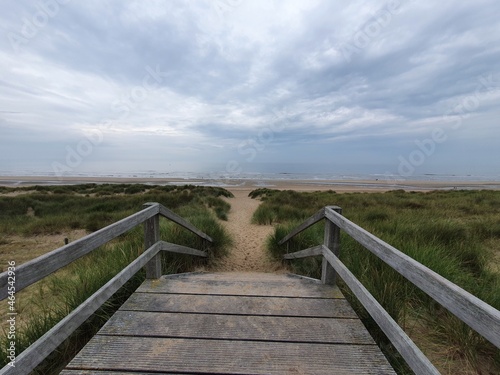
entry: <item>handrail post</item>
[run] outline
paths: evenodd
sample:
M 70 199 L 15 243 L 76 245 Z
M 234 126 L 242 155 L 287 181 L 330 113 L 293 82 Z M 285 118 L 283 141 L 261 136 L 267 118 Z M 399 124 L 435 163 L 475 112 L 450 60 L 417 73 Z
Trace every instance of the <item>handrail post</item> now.
M 159 241 L 160 237 L 159 220 L 160 215 L 156 213 L 156 215 L 152 217 L 144 222 L 144 241 L 145 249 L 147 249 Z M 147 279 L 156 279 L 160 278 L 162 274 L 161 265 L 161 252 L 159 252 L 147 263 L 145 267 Z
M 328 248 L 338 257 L 340 252 L 340 228 L 325 217 L 324 244 L 324 246 Z M 323 284 L 334 285 L 336 284 L 336 273 L 333 267 L 328 262 L 324 256 L 322 262 L 322 271 L 321 280 Z M 342 213 L 342 209 L 337 206 L 327 206 L 340 214 Z

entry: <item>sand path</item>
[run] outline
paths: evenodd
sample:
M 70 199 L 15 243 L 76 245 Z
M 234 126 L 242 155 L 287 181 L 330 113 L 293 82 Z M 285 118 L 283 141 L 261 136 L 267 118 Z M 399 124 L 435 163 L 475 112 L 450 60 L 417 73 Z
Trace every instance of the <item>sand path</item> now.
M 266 239 L 273 232 L 273 227 L 269 225 L 268 226 L 256 225 L 251 223 L 252 215 L 259 205 L 260 201 L 248 197 L 249 190 L 244 190 L 231 190 L 235 197 L 226 200 L 231 204 L 231 209 L 228 216 L 228 221 L 223 222 L 223 224 L 232 237 L 234 242 L 231 248 L 228 256 L 219 260 L 211 267 L 210 271 L 249 271 L 270 272 L 283 271 L 282 263 L 274 261 L 269 257 L 265 247 Z

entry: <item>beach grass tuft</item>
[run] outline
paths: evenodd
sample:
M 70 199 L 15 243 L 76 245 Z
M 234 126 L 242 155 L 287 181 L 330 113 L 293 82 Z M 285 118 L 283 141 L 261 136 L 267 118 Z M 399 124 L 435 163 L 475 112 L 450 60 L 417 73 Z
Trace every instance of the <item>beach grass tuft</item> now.
M 16 196 L 0 196 L 0 232 L 3 243 L 8 243 L 9 236 L 15 235 L 28 238 L 38 235 L 49 235 L 75 229 L 84 229 L 88 232 L 93 232 L 142 209 L 142 205 L 147 202 L 158 202 L 180 215 L 214 240 L 213 244 L 207 244 L 189 231 L 163 218 L 160 221 L 161 240 L 208 251 L 209 261 L 225 255 L 232 241 L 220 222 L 230 210 L 230 204 L 223 197 L 232 198 L 231 193 L 221 188 L 191 186 L 168 186 L 105 184 L 84 184 L 59 187 L 39 186 L 14 189 L 2 189 L 3 192 L 26 192 Z M 101 287 L 144 251 L 144 236 L 142 227 L 137 227 L 50 276 L 18 293 L 19 307 L 16 348 L 18 354 L 36 340 Z M 34 373 L 39 374 L 57 373 L 64 365 L 99 329 L 120 305 L 128 298 L 144 279 L 144 272 L 140 271 L 108 301 L 64 343 Z M 164 274 L 192 271 L 204 261 L 195 257 L 168 253 L 162 255 L 162 270 Z M 3 325 L 4 334 L 0 340 L 0 366 L 6 365 L 7 334 Z M 16 253 L 9 255 L 15 261 Z
M 268 249 L 274 258 L 281 259 L 284 253 L 302 250 L 323 243 L 323 223 L 316 224 L 292 239 L 289 244 L 280 246 L 278 242 L 298 224 L 324 206 L 335 205 L 342 207 L 344 216 L 494 307 L 500 310 L 500 273 L 497 266 L 492 268 L 492 262 L 498 262 L 494 255 L 500 249 L 500 191 L 437 191 L 425 193 L 394 191 L 383 193 L 355 193 L 337 194 L 333 192 L 302 193 L 264 189 L 257 189 L 249 195 L 263 201 L 254 214 L 253 221 L 262 224 L 275 224 L 275 230 L 268 240 Z M 444 373 L 451 363 L 452 372 L 462 368 L 475 373 L 500 372 L 500 357 L 499 350 L 452 315 L 342 231 L 341 236 L 341 259 L 398 323 L 402 326 Z M 342 290 L 379 344 L 384 350 L 392 348 L 390 344 L 346 286 L 339 282 Z M 321 271 L 321 257 L 294 260 L 290 263 L 296 273 L 319 278 Z M 409 371 L 394 350 L 385 352 L 402 375 Z M 420 334 L 416 327 L 420 327 L 426 332 L 425 336 Z M 442 356 L 435 355 L 437 347 Z

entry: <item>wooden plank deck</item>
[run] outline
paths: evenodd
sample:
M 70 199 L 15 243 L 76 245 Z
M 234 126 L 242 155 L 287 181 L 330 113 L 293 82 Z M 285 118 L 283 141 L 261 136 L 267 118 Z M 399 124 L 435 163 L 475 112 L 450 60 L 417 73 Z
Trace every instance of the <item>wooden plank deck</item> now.
M 66 375 L 85 374 L 108 375 L 121 373 L 136 374 L 391 374 L 395 373 L 337 287 L 323 285 L 317 281 L 292 275 L 253 273 L 192 273 L 166 276 L 156 280 L 147 280 L 141 286 L 70 363 L 62 373 Z

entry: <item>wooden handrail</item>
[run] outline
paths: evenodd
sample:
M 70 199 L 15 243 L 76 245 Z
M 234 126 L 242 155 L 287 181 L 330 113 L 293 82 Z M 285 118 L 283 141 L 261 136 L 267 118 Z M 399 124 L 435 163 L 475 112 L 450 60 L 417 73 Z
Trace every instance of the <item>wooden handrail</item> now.
M 405 254 L 332 210 L 326 209 L 326 218 L 345 231 L 354 239 L 419 288 L 500 349 L 500 312 L 491 306 Z
M 325 217 L 325 209 L 323 208 L 317 212 L 313 215 L 307 219 L 301 224 L 295 228 L 286 236 L 277 243 L 280 245 L 282 245 L 287 242 L 292 238 L 306 229 L 320 221 Z
M 38 281 L 140 224 L 145 222 L 145 238 L 146 248 L 143 253 L 84 302 L 18 356 L 15 367 L 7 366 L 0 370 L 0 375 L 28 374 L 62 343 L 105 302 L 142 268 L 147 267 L 146 271 L 159 265 L 159 253 L 163 251 L 187 254 L 203 257 L 207 257 L 207 252 L 158 240 L 159 228 L 158 222 L 159 216 L 163 216 L 189 230 L 208 242 L 213 242 L 212 238 L 195 227 L 190 223 L 158 203 L 147 203 L 143 210 L 60 248 L 19 266 L 16 271 L 16 292 Z M 7 295 L 7 271 L 0 275 L 0 282 L 2 287 L 0 299 L 5 299 Z M 152 238 L 154 242 L 149 243 Z
M 103 228 L 71 243 L 45 254 L 25 263 L 16 268 L 16 292 L 17 292 L 53 273 L 124 233 L 158 214 L 178 224 L 194 233 L 208 242 L 213 242 L 212 238 L 198 229 L 181 217 L 177 215 L 159 203 L 148 203 L 146 208 L 119 221 Z M 7 290 L 8 272 L 4 272 L 0 274 L 0 301 L 8 297 Z
M 289 260 L 293 259 L 306 258 L 304 257 L 318 256 L 323 255 L 323 249 L 324 245 L 317 245 L 319 246 L 312 247 L 307 249 L 292 253 L 286 254 L 284 255 L 284 259 Z
M 212 243 L 213 239 L 209 236 L 198 229 L 193 225 L 184 219 L 167 208 L 160 204 L 156 203 L 159 207 L 159 211 L 160 215 L 174 222 L 195 234 L 201 238 L 208 241 Z M 147 203 L 150 204 L 152 203 Z
M 50 354 L 61 344 L 84 322 L 96 311 L 117 291 L 151 259 L 161 250 L 161 245 L 157 243 L 147 250 L 108 282 L 40 338 L 34 343 L 20 354 L 16 359 L 16 367 L 7 366 L 0 370 L 1 375 L 27 374 L 34 369 Z
M 335 206 L 327 206 L 319 211 L 293 230 L 278 243 L 283 244 L 307 228 L 325 218 L 325 243 L 321 245 L 323 258 L 323 266 L 322 279 L 324 283 L 327 278 L 325 263 L 329 264 L 346 283 L 393 343 L 415 373 L 420 374 L 433 374 L 435 369 L 428 360 L 414 345 L 410 340 L 401 335 L 400 328 L 395 329 L 384 314 L 380 312 L 371 295 L 340 261 L 337 255 L 328 248 L 327 242 L 333 242 L 327 238 L 332 230 L 331 225 L 343 230 L 354 239 L 400 274 L 407 279 L 497 347 L 500 348 L 500 312 L 493 307 L 443 277 L 362 228 L 341 215 L 339 207 Z M 284 259 L 293 259 L 320 255 L 317 246 L 308 249 L 284 255 Z M 386 330 L 391 330 L 388 335 Z
M 16 268 L 16 292 L 17 292 L 53 273 L 59 269 L 69 264 L 108 242 L 152 217 L 158 213 L 158 207 L 151 206 L 108 226 L 75 241 L 25 263 Z M 8 272 L 3 272 L 0 276 L 0 300 L 7 298 L 7 288 Z
M 435 375 L 439 375 L 439 372 L 388 313 L 353 274 L 349 270 L 329 249 L 323 246 L 323 253 L 324 257 L 346 284 L 358 299 L 389 339 L 396 349 L 402 356 L 410 367 L 416 374 Z
M 188 247 L 176 244 L 163 241 L 158 242 L 162 251 L 170 252 L 174 253 L 191 255 L 195 256 L 204 257 L 206 258 L 208 256 L 206 252 L 195 249 Z

